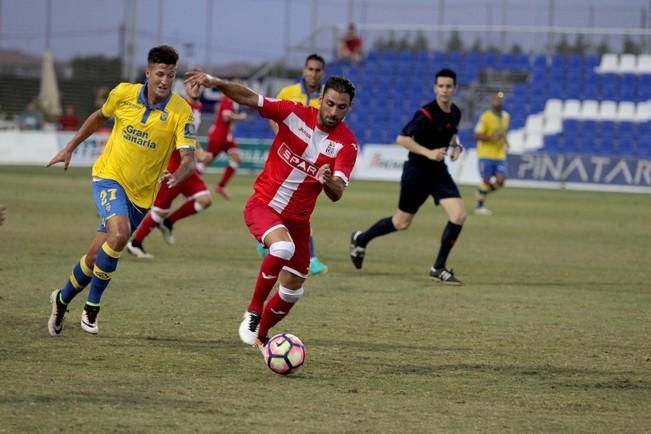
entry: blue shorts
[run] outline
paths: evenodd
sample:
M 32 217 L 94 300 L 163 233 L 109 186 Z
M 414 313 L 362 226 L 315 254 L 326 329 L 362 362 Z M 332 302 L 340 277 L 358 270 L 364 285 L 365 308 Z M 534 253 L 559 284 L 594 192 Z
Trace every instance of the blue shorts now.
M 113 180 L 97 178 L 93 180 L 93 194 L 96 207 L 100 217 L 100 223 L 97 230 L 99 232 L 106 232 L 106 221 L 111 217 L 117 215 L 124 215 L 128 216 L 131 227 L 130 228 L 132 234 L 143 219 L 148 210 L 138 207 L 129 200 L 124 189 L 118 182 Z
M 479 172 L 482 179 L 489 179 L 496 176 L 500 175 L 504 177 L 508 176 L 507 175 L 507 167 L 506 160 L 498 160 L 494 159 L 480 158 L 478 161 Z

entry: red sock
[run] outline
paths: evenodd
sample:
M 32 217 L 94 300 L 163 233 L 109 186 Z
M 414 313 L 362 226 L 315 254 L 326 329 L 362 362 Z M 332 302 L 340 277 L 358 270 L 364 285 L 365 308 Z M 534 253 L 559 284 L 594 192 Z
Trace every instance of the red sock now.
M 234 175 L 236 171 L 237 170 L 229 165 L 228 165 L 225 170 L 221 179 L 218 186 L 225 187 L 228 182 L 233 175 Z
M 267 336 L 269 330 L 284 318 L 289 312 L 295 304 L 284 301 L 280 296 L 278 292 L 276 292 L 266 305 L 262 315 L 259 330 L 259 336 Z
M 280 272 L 287 261 L 271 254 L 269 254 L 263 259 L 257 279 L 254 292 L 250 303 L 248 307 L 248 312 L 253 312 L 262 313 L 264 304 L 268 296 L 276 282 Z
M 151 211 L 146 214 L 146 215 L 134 233 L 133 238 L 136 241 L 142 242 L 151 232 L 157 225 L 151 216 Z
M 176 210 L 169 216 L 169 220 L 173 223 L 191 215 L 197 214 L 197 211 L 195 207 L 195 200 L 188 200 L 180 207 Z

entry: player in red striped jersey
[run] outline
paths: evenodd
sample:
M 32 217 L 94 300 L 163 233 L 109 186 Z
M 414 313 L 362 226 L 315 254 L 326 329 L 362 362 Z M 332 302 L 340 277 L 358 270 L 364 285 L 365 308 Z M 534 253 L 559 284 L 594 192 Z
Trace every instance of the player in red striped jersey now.
M 227 153 L 228 157 L 228 163 L 220 180 L 213 188 L 220 195 L 225 199 L 230 200 L 231 198 L 230 194 L 224 188 L 240 166 L 240 150 L 235 140 L 233 132 L 233 124 L 247 119 L 247 113 L 239 111 L 239 105 L 227 96 L 223 96 L 215 111 L 215 120 L 209 131 L 207 148 L 208 156 L 202 160 L 198 166 L 201 170 L 209 165 L 223 152 Z M 239 82 L 239 79 L 232 80 Z
M 269 249 L 269 254 L 262 261 L 251 300 L 240 326 L 239 333 L 243 342 L 252 345 L 265 343 L 269 329 L 285 317 L 293 306 L 303 295 L 303 283 L 308 275 L 309 257 L 310 218 L 322 189 L 331 201 L 338 201 L 342 196 L 354 166 L 358 151 L 357 138 L 342 120 L 350 110 L 355 93 L 354 85 L 343 77 L 330 77 L 325 84 L 319 109 L 294 102 L 267 98 L 240 84 L 220 79 L 194 69 L 186 75 L 186 83 L 218 88 L 236 102 L 257 109 L 260 115 L 276 122 L 280 128 L 272 144 L 265 166 L 255 182 L 254 192 L 244 208 L 244 218 L 251 234 Z M 270 299 L 266 301 L 277 280 L 280 288 Z
M 131 240 L 127 244 L 128 252 L 142 259 L 150 259 L 154 256 L 144 250 L 143 241 L 156 227 L 160 229 L 167 244 L 174 245 L 174 238 L 172 233 L 174 223 L 182 219 L 199 213 L 211 206 L 213 199 L 198 169 L 193 174 L 176 186 L 172 187 L 162 184 L 151 209 L 144 218 L 134 233 Z M 201 118 L 201 103 L 199 99 L 204 88 L 197 86 L 193 87 L 187 84 L 184 86 L 185 92 L 185 100 L 193 110 L 195 125 L 195 131 L 198 131 Z M 167 166 L 167 172 L 174 173 L 180 162 L 180 155 L 178 151 L 174 151 Z M 171 207 L 174 199 L 182 193 L 187 200 L 177 209 L 172 212 Z M 203 151 L 198 146 L 195 155 L 198 160 L 212 158 L 211 153 Z

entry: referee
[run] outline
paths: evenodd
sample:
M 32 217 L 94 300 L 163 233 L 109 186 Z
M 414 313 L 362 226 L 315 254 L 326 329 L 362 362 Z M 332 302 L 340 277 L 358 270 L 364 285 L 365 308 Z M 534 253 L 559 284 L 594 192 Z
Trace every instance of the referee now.
M 461 282 L 451 270 L 446 268 L 446 261 L 460 234 L 466 215 L 460 193 L 448 170 L 444 160 L 451 147 L 450 157 L 453 161 L 457 159 L 462 150 L 457 134 L 461 115 L 459 108 L 451 101 L 457 87 L 455 72 L 449 69 L 442 69 L 436 74 L 434 89 L 436 99 L 418 109 L 411 120 L 403 129 L 395 141 L 410 152 L 403 168 L 398 209 L 393 216 L 381 219 L 364 232 L 356 230 L 351 237 L 350 257 L 355 267 L 361 270 L 367 244 L 373 239 L 396 231 L 405 230 L 409 227 L 417 211 L 430 195 L 434 198 L 435 203 L 444 209 L 449 220 L 443 232 L 438 253 L 429 274 L 432 279 L 441 283 L 460 286 Z

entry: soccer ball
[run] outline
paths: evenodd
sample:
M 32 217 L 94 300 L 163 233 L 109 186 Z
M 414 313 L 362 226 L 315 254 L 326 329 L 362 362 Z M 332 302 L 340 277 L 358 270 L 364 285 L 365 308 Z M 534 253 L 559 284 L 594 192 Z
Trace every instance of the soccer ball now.
M 289 375 L 297 372 L 304 363 L 305 359 L 305 347 L 301 340 L 297 337 L 288 333 L 283 333 L 272 336 L 264 348 L 264 356 L 265 362 L 270 369 L 274 372 L 281 375 Z

